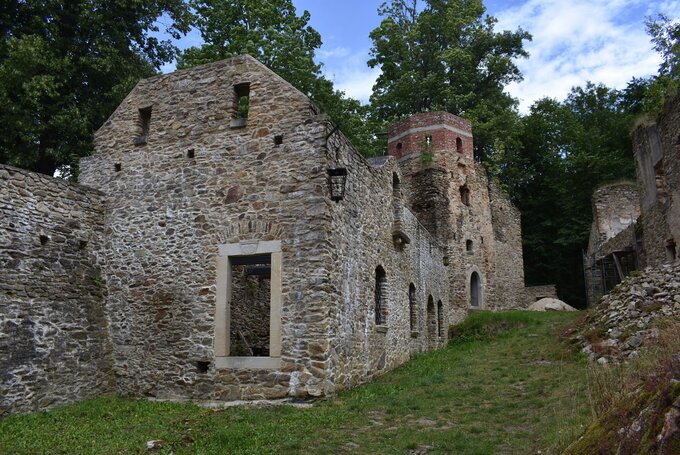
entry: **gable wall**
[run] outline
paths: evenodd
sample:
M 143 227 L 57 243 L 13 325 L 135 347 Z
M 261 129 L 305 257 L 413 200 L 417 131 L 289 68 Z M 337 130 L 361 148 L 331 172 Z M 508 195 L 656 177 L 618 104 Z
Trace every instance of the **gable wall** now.
M 107 219 L 106 244 L 100 251 L 107 290 L 118 391 L 127 395 L 211 399 L 250 399 L 324 393 L 323 372 L 310 365 L 318 350 L 317 341 L 326 337 L 328 321 L 322 316 L 328 303 L 322 273 L 332 251 L 327 239 L 329 218 L 325 158 L 317 144 L 323 135 L 308 99 L 249 56 L 143 80 L 96 136 L 97 153 L 82 163 L 81 180 L 106 192 Z M 215 362 L 215 316 L 217 297 L 217 262 L 219 245 L 249 241 L 269 241 L 280 240 L 282 253 L 282 312 L 281 367 L 273 369 L 245 369 L 217 368 Z M 234 83 L 250 82 L 250 111 L 246 127 L 229 127 Z M 138 107 L 153 106 L 147 145 L 134 145 Z M 274 136 L 283 134 L 283 144 L 275 145 Z M 203 373 L 199 361 L 209 366 Z M 188 150 L 194 150 L 194 159 L 187 156 Z M 115 163 L 121 163 L 121 170 L 116 172 Z

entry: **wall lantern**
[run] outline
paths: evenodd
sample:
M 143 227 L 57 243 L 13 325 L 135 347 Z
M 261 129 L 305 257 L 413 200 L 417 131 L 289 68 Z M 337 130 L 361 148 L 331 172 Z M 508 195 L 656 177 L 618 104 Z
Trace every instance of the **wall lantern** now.
M 328 169 L 329 181 L 330 196 L 331 200 L 338 202 L 344 198 L 347 174 L 347 168 L 336 168 L 334 169 Z
M 444 255 L 443 258 L 443 265 L 448 267 L 450 263 L 449 257 L 448 255 Z

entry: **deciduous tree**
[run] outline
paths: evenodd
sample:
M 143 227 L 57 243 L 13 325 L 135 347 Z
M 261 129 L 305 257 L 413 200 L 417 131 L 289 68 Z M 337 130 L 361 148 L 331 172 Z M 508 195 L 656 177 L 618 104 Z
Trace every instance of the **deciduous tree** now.
M 487 155 L 498 140 L 502 141 L 509 132 L 508 127 L 516 122 L 515 100 L 503 91 L 508 83 L 522 79 L 514 60 L 528 55 L 523 47 L 524 41 L 532 38 L 523 30 L 495 32 L 497 20 L 488 15 L 481 0 L 395 0 L 383 5 L 379 12 L 384 18 L 380 26 L 370 33 L 373 44 L 369 66 L 381 68 L 381 73 L 376 82 L 371 100 L 372 108 L 378 117 L 389 121 L 423 111 L 442 110 L 471 119 L 474 127 L 476 152 L 481 156 Z
M 175 38 L 189 30 L 190 12 L 182 0 L 127 1 L 123 0 L 73 0 L 69 1 L 43 0 L 4 0 L 0 9 L 0 120 L 6 132 L 0 136 L 0 161 L 51 175 L 60 166 L 77 166 L 77 159 L 92 152 L 92 133 L 104 122 L 139 78 L 151 75 L 164 63 L 173 60 L 176 49 L 168 40 L 161 41 L 152 33 L 159 30 L 159 22 L 168 22 L 167 31 Z

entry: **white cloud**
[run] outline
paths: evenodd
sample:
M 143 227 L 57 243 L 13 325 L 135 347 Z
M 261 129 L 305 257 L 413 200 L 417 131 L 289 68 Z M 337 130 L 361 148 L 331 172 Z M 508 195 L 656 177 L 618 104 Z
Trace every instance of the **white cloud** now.
M 661 58 L 653 51 L 644 26 L 644 15 L 652 12 L 647 1 L 638 0 L 530 0 L 518 7 L 498 12 L 499 23 L 496 30 L 523 28 L 533 34 L 533 41 L 525 45 L 531 56 L 517 62 L 525 78 L 523 82 L 509 85 L 508 91 L 520 100 L 520 108 L 524 113 L 536 99 L 547 96 L 562 100 L 572 87 L 590 81 L 616 88 L 623 88 L 632 77 L 647 76 L 656 73 Z M 665 1 L 664 5 L 670 15 L 677 12 L 678 1 Z
M 361 49 L 353 52 L 346 48 L 342 47 L 326 50 L 322 49 L 318 53 L 320 60 L 324 62 L 324 72 L 326 77 L 333 81 L 336 89 L 344 91 L 347 96 L 360 100 L 363 103 L 367 103 L 372 92 L 372 88 L 376 80 L 380 73 L 380 69 L 376 68 L 369 68 L 366 63 L 368 59 L 368 49 Z

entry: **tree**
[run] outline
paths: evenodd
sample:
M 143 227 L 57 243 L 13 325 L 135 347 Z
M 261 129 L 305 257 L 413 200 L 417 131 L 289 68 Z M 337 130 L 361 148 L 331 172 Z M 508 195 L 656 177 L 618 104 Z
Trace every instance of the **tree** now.
M 152 0 L 141 2 L 98 0 L 74 0 L 66 2 L 53 0 L 5 0 L 0 11 L 0 102 L 0 120 L 6 131 L 0 138 L 0 161 L 50 175 L 60 166 L 76 168 L 78 158 L 92 153 L 92 134 L 115 109 L 139 78 L 151 75 L 164 63 L 173 60 L 176 49 L 169 41 L 160 41 L 151 33 L 159 30 L 156 20 L 162 15 L 170 24 L 166 30 L 175 38 L 189 30 L 190 12 L 182 0 Z
M 556 283 L 561 298 L 576 306 L 585 306 L 583 283 L 582 252 L 587 244 L 592 221 L 591 198 L 594 189 L 602 183 L 635 177 L 629 132 L 634 116 L 626 110 L 625 93 L 599 85 L 588 83 L 583 87 L 574 87 L 564 102 L 544 98 L 536 102 L 521 123 L 522 142 L 514 148 L 507 149 L 502 157 L 493 156 L 502 162 L 499 175 L 522 214 L 522 223 L 526 284 Z
M 645 22 L 647 32 L 650 36 L 655 50 L 663 57 L 663 61 L 659 69 L 659 76 L 666 76 L 676 80 L 680 75 L 680 22 L 674 21 L 664 14 L 659 14 L 657 21 L 648 16 Z
M 368 109 L 355 100 L 345 97 L 343 92 L 335 90 L 331 81 L 322 76 L 321 65 L 315 62 L 315 53 L 322 43 L 319 33 L 308 24 L 310 16 L 306 10 L 299 17 L 291 0 L 195 0 L 191 3 L 197 15 L 197 27 L 204 41 L 200 47 L 192 47 L 183 52 L 179 59 L 178 67 L 183 68 L 206 63 L 246 53 L 251 55 L 267 66 L 309 97 L 338 124 L 356 147 L 366 155 L 374 154 L 373 136 L 369 130 Z
M 486 14 L 481 0 L 424 0 L 422 8 L 418 0 L 394 0 L 383 5 L 379 11 L 384 18 L 380 26 L 371 32 L 370 36 L 373 41 L 369 66 L 382 68 L 374 87 L 371 104 L 376 116 L 387 121 L 424 111 L 442 110 L 471 119 L 475 130 L 475 146 L 478 156 L 487 156 L 499 140 L 503 141 L 517 120 L 516 101 L 503 90 L 508 83 L 521 80 L 521 74 L 513 60 L 527 55 L 522 43 L 532 37 L 522 30 L 495 32 L 496 19 Z

